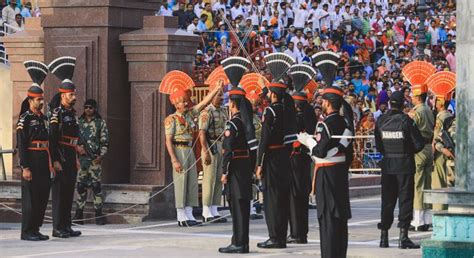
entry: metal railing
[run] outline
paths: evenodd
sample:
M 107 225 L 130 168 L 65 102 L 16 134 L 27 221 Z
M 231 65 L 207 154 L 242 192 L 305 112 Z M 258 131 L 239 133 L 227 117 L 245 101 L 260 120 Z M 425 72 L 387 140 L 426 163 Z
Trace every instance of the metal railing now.
M 16 149 L 9 149 L 3 150 L 1 144 L 0 147 L 0 168 L 2 172 L 2 177 L 5 182 L 7 179 L 5 165 L 4 159 L 3 155 L 6 154 L 14 154 L 16 153 Z
M 0 32 L 0 37 L 8 36 L 9 35 L 22 30 L 18 28 L 10 25 L 6 23 L 3 23 Z M 2 39 L 1 41 L 0 39 L 0 63 L 2 63 L 8 65 L 9 65 L 8 55 L 6 51 L 5 46 Z

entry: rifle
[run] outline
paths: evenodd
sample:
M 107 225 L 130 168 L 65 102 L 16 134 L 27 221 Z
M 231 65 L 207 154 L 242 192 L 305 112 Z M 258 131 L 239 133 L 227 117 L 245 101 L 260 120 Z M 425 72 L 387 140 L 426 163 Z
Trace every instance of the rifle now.
M 86 156 L 94 160 L 98 157 L 97 156 L 92 150 L 86 140 L 83 134 L 82 130 L 80 130 L 79 137 L 80 138 L 80 142 L 84 144 L 81 145 L 83 146 L 86 153 L 85 157 Z
M 455 150 L 455 145 L 453 140 L 447 131 L 443 129 L 441 132 L 441 138 L 444 146 L 454 154 Z
M 452 124 L 454 120 L 454 117 L 449 117 L 444 121 L 443 126 L 440 133 L 441 139 L 443 143 L 444 146 L 454 154 L 455 154 L 455 145 L 454 141 L 448 131 Z

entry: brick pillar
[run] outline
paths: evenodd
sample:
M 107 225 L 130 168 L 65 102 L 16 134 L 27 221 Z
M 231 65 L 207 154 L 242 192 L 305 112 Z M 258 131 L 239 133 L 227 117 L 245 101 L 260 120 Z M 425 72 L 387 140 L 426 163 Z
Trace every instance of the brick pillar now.
M 13 97 L 12 101 L 13 107 L 13 114 L 12 121 L 13 133 L 12 137 L 13 141 L 13 146 L 16 146 L 16 122 L 17 124 L 21 103 L 26 97 L 26 93 L 32 82 L 30 77 L 24 67 L 23 62 L 27 60 L 36 60 L 44 62 L 44 34 L 41 25 L 41 18 L 25 18 L 25 30 L 2 38 L 6 49 L 11 67 L 10 71 L 13 89 Z M 13 164 L 13 179 L 20 179 L 20 174 L 21 170 L 18 164 L 18 159 L 17 155 L 14 155 Z M 45 84 L 44 89 L 46 91 L 50 91 L 50 87 Z
M 138 184 L 150 184 L 160 186 L 164 186 L 172 181 L 171 163 L 165 147 L 165 138 L 163 120 L 172 111 L 167 95 L 158 94 L 159 84 L 166 73 L 172 70 L 179 70 L 191 73 L 193 59 L 198 43 L 199 37 L 177 29 L 178 25 L 178 17 L 146 16 L 144 20 L 144 29 L 120 35 L 121 40 L 129 67 L 129 78 L 131 90 L 131 127 L 130 140 L 131 144 L 130 157 L 131 183 Z M 174 207 L 173 201 L 173 190 L 168 190 L 152 202 L 157 203 L 159 208 Z
M 97 99 L 99 112 L 106 121 L 110 134 L 110 142 L 109 151 L 103 163 L 102 183 L 129 183 L 130 176 L 129 171 L 130 144 L 129 140 L 130 130 L 130 90 L 128 83 L 127 65 L 119 39 L 120 34 L 143 28 L 142 20 L 145 15 L 152 15 L 156 9 L 156 5 L 145 0 L 124 1 L 114 0 L 102 0 L 98 1 L 82 0 L 41 0 L 40 5 L 42 13 L 42 26 L 44 31 L 45 45 L 45 59 L 48 63 L 60 56 L 69 55 L 77 58 L 75 71 L 73 80 L 77 87 L 77 98 L 76 109 L 79 116 L 83 111 L 83 103 L 88 98 Z M 48 76 L 45 83 L 56 88 L 60 81 L 53 76 Z M 54 94 L 46 94 L 48 102 Z

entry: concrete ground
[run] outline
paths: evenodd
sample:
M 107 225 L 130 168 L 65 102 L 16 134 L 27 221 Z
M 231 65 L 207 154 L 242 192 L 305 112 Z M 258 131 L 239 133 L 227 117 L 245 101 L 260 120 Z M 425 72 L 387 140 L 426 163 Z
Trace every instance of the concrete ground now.
M 20 224 L 14 223 L 0 223 L 0 257 L 18 256 L 27 257 L 81 257 L 127 256 L 140 257 L 146 256 L 161 257 L 220 257 L 225 256 L 218 253 L 217 249 L 230 243 L 231 233 L 231 223 L 213 224 L 191 228 L 179 228 L 174 221 L 158 221 L 154 222 L 147 222 L 137 225 L 115 225 L 97 226 L 91 224 L 74 228 L 82 230 L 83 235 L 77 238 L 61 239 L 55 238 L 42 242 L 20 241 Z M 353 218 L 349 222 L 349 240 L 348 257 L 422 257 L 421 249 L 413 250 L 401 250 L 397 248 L 398 229 L 392 228 L 390 232 L 390 248 L 382 249 L 378 247 L 379 233 L 376 226 L 379 221 L 380 211 L 380 196 L 376 196 L 368 198 L 351 200 Z M 258 249 L 256 244 L 267 239 L 267 231 L 264 219 L 251 221 L 250 230 L 250 254 L 244 256 L 253 257 L 282 257 L 305 256 L 320 256 L 319 236 L 318 225 L 316 218 L 316 210 L 310 210 L 310 221 L 309 244 L 305 245 L 290 244 L 287 249 L 273 250 Z M 416 243 L 431 236 L 431 232 L 412 232 L 411 237 Z M 51 236 L 51 224 L 45 224 L 40 232 Z M 229 211 L 224 211 L 221 215 L 226 215 Z

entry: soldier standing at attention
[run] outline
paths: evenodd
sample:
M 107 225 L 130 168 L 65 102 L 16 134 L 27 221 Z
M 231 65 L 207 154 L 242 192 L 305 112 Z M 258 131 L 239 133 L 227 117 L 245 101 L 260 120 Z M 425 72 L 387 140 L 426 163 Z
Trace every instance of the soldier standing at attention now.
M 198 207 L 198 184 L 197 173 L 195 165 L 196 161 L 192 148 L 193 134 L 197 129 L 194 119 L 204 107 L 208 105 L 218 92 L 222 90 L 222 81 L 219 82 L 201 102 L 189 109 L 188 96 L 185 89 L 194 87 L 192 79 L 186 74 L 180 71 L 170 71 L 163 79 L 160 85 L 160 92 L 166 94 L 170 94 L 170 100 L 177 112 L 168 116 L 164 121 L 165 131 L 166 147 L 171 159 L 173 168 L 173 176 L 175 200 L 175 204 L 177 215 L 178 226 L 183 227 L 200 225 L 193 216 L 193 207 Z
M 433 147 L 434 155 L 434 170 L 432 174 L 432 179 L 431 188 L 434 189 L 444 188 L 448 187 L 447 161 L 455 158 L 451 151 L 442 144 L 437 144 L 437 142 L 443 142 L 439 140 L 443 126 L 447 120 L 451 120 L 452 114 L 447 110 L 450 103 L 452 92 L 455 88 L 456 78 L 456 74 L 444 70 L 443 72 L 439 72 L 433 75 L 427 80 L 427 84 L 431 91 L 435 96 L 435 107 L 437 112 L 435 120 Z M 445 204 L 433 204 L 433 210 L 436 211 L 447 210 L 448 206 Z M 448 76 L 452 79 L 447 81 Z
M 297 136 L 299 141 L 311 150 L 312 156 L 315 158 L 317 171 L 316 176 L 316 188 L 317 212 L 321 243 L 321 256 L 330 258 L 341 257 L 346 257 L 348 241 L 348 227 L 347 223 L 351 216 L 351 212 L 349 199 L 348 170 L 350 161 L 346 155 L 350 151 L 348 145 L 339 140 L 331 137 L 345 135 L 344 131 L 351 128 L 346 123 L 345 119 L 339 113 L 344 101 L 343 97 L 344 95 L 343 91 L 337 87 L 331 86 L 325 88 L 322 94 L 323 98 L 322 108 L 326 117 L 324 121 L 317 124 L 316 129 L 315 142 L 310 135 L 301 133 Z M 335 153 L 330 153 L 335 149 Z
M 101 178 L 102 170 L 101 163 L 108 150 L 109 140 L 109 135 L 106 123 L 97 111 L 97 102 L 92 99 L 87 99 L 84 105 L 84 112 L 79 119 L 80 137 L 78 148 L 80 167 L 77 180 L 77 187 L 78 197 L 76 202 L 77 207 L 75 216 L 73 220 L 79 220 L 77 224 L 83 224 L 83 212 L 87 197 L 87 188 L 91 188 L 94 196 L 93 200 L 97 225 L 104 225 L 106 221 L 102 214 L 103 198 L 102 200 Z
M 49 70 L 62 81 L 57 94 L 53 98 L 50 103 L 50 124 L 52 157 L 57 174 L 54 181 L 52 189 L 53 227 L 53 237 L 65 238 L 81 236 L 81 232 L 72 230 L 71 225 L 71 212 L 76 181 L 78 168 L 78 162 L 76 153 L 79 136 L 79 126 L 76 117 L 76 112 L 74 108 L 76 101 L 76 88 L 72 80 L 76 59 L 73 57 L 59 57 L 49 64 Z
M 227 186 L 226 193 L 228 197 L 230 209 L 232 217 L 233 232 L 231 245 L 223 248 L 219 248 L 219 252 L 224 253 L 249 253 L 249 229 L 250 201 L 252 197 L 252 179 L 253 169 L 251 165 L 251 157 L 257 149 L 257 143 L 255 137 L 255 130 L 252 123 L 252 111 L 251 104 L 245 96 L 246 94 L 244 90 L 237 86 L 243 74 L 247 69 L 250 64 L 249 60 L 239 57 L 230 57 L 221 62 L 227 75 L 234 87 L 229 92 L 229 97 L 230 101 L 229 106 L 232 118 L 227 122 L 223 146 L 224 152 L 223 174 L 221 180 Z
M 218 207 L 221 203 L 222 191 L 222 184 L 220 180 L 222 173 L 222 141 L 225 124 L 228 119 L 227 111 L 222 106 L 223 95 L 222 91 L 219 91 L 212 100 L 212 101 L 200 114 L 198 119 L 199 137 L 202 153 L 201 155 L 203 167 L 202 198 L 203 213 L 202 211 L 203 222 L 208 222 L 213 221 L 217 223 L 222 222 L 227 222 L 226 218 L 221 217 L 218 211 Z
M 308 225 L 309 195 L 311 191 L 311 167 L 312 161 L 307 148 L 298 141 L 293 143 L 293 149 L 291 153 L 291 169 L 292 182 L 290 190 L 290 214 L 289 219 L 290 233 L 287 239 L 287 243 L 307 244 Z M 289 72 L 296 92 L 291 95 L 295 103 L 296 115 L 297 133 L 304 132 L 314 136 L 317 119 L 312 107 L 308 103 L 307 93 L 303 91 L 304 88 L 316 74 L 315 70 L 310 66 L 302 64 L 297 64 L 290 67 Z
M 428 231 L 431 223 L 431 218 L 430 205 L 423 202 L 423 190 L 431 189 L 431 175 L 433 171 L 433 152 L 432 145 L 433 141 L 434 115 L 426 103 L 428 88 L 426 83 L 428 78 L 435 73 L 436 69 L 432 64 L 425 61 L 412 61 L 404 66 L 402 73 L 405 79 L 410 82 L 412 92 L 411 99 L 414 106 L 408 114 L 411 119 L 413 119 L 425 142 L 425 145 L 423 150 L 415 154 L 414 198 L 413 206 L 414 210 L 410 230 L 423 231 Z
M 250 85 L 251 87 L 245 85 L 241 85 L 246 92 L 246 97 L 250 102 L 252 106 L 252 122 L 255 129 L 255 135 L 258 142 L 260 141 L 261 135 L 262 126 L 261 119 L 260 115 L 258 113 L 258 109 L 261 104 L 261 99 L 260 94 L 262 94 L 261 89 L 255 90 L 255 85 Z M 254 220 L 263 219 L 263 215 L 257 213 L 255 205 L 258 201 L 258 182 L 254 174 L 253 179 L 252 195 L 253 197 L 251 202 L 250 211 L 250 220 Z M 252 156 L 251 165 L 255 169 L 256 161 Z
M 321 51 L 313 56 L 313 61 L 322 74 L 326 86 L 322 93 L 322 109 L 325 116 L 324 121 L 317 123 L 314 137 L 306 133 L 298 133 L 298 140 L 310 150 L 316 167 L 316 191 L 317 213 L 321 243 L 321 257 L 333 258 L 346 257 L 348 242 L 348 221 L 352 216 L 350 208 L 348 174 L 353 155 L 352 142 L 346 138 L 354 135 L 353 114 L 352 108 L 344 99 L 344 92 L 338 85 L 333 83 L 338 62 L 340 56 L 330 51 Z M 337 139 L 333 136 L 346 136 L 341 139 Z
M 34 84 L 28 89 L 26 98 L 22 103 L 19 119 L 16 130 L 19 161 L 22 170 L 21 185 L 22 214 L 21 235 L 21 240 L 35 241 L 46 240 L 50 238 L 40 233 L 39 229 L 42 225 L 49 197 L 51 182 L 51 174 L 54 174 L 51 161 L 49 146 L 48 121 L 46 116 L 42 112 L 44 101 L 42 88 L 40 86 L 48 74 L 48 67 L 39 61 L 25 61 L 24 64 Z
M 416 169 L 414 181 L 414 212 L 411 230 L 422 231 L 428 231 L 431 223 L 431 218 L 430 205 L 423 202 L 423 190 L 427 189 L 431 189 L 431 175 L 433 171 L 433 154 L 432 147 L 434 123 L 434 114 L 426 104 L 427 94 L 427 85 L 414 85 L 412 88 L 412 103 L 415 105 L 412 111 L 410 111 L 409 115 L 414 121 L 425 141 L 425 146 L 423 150 L 415 154 L 415 167 Z
M 263 182 L 264 209 L 269 239 L 256 245 L 260 248 L 286 248 L 289 210 L 289 203 L 291 180 L 290 147 L 293 142 L 290 138 L 292 134 L 296 134 L 296 114 L 293 100 L 286 91 L 288 86 L 280 82 L 288 69 L 294 62 L 292 58 L 282 53 L 275 53 L 265 56 L 266 63 L 273 75 L 273 82 L 268 85 L 268 96 L 271 102 L 270 106 L 265 108 L 262 119 L 262 134 L 258 149 L 256 176 Z M 295 128 L 291 134 L 289 128 Z

